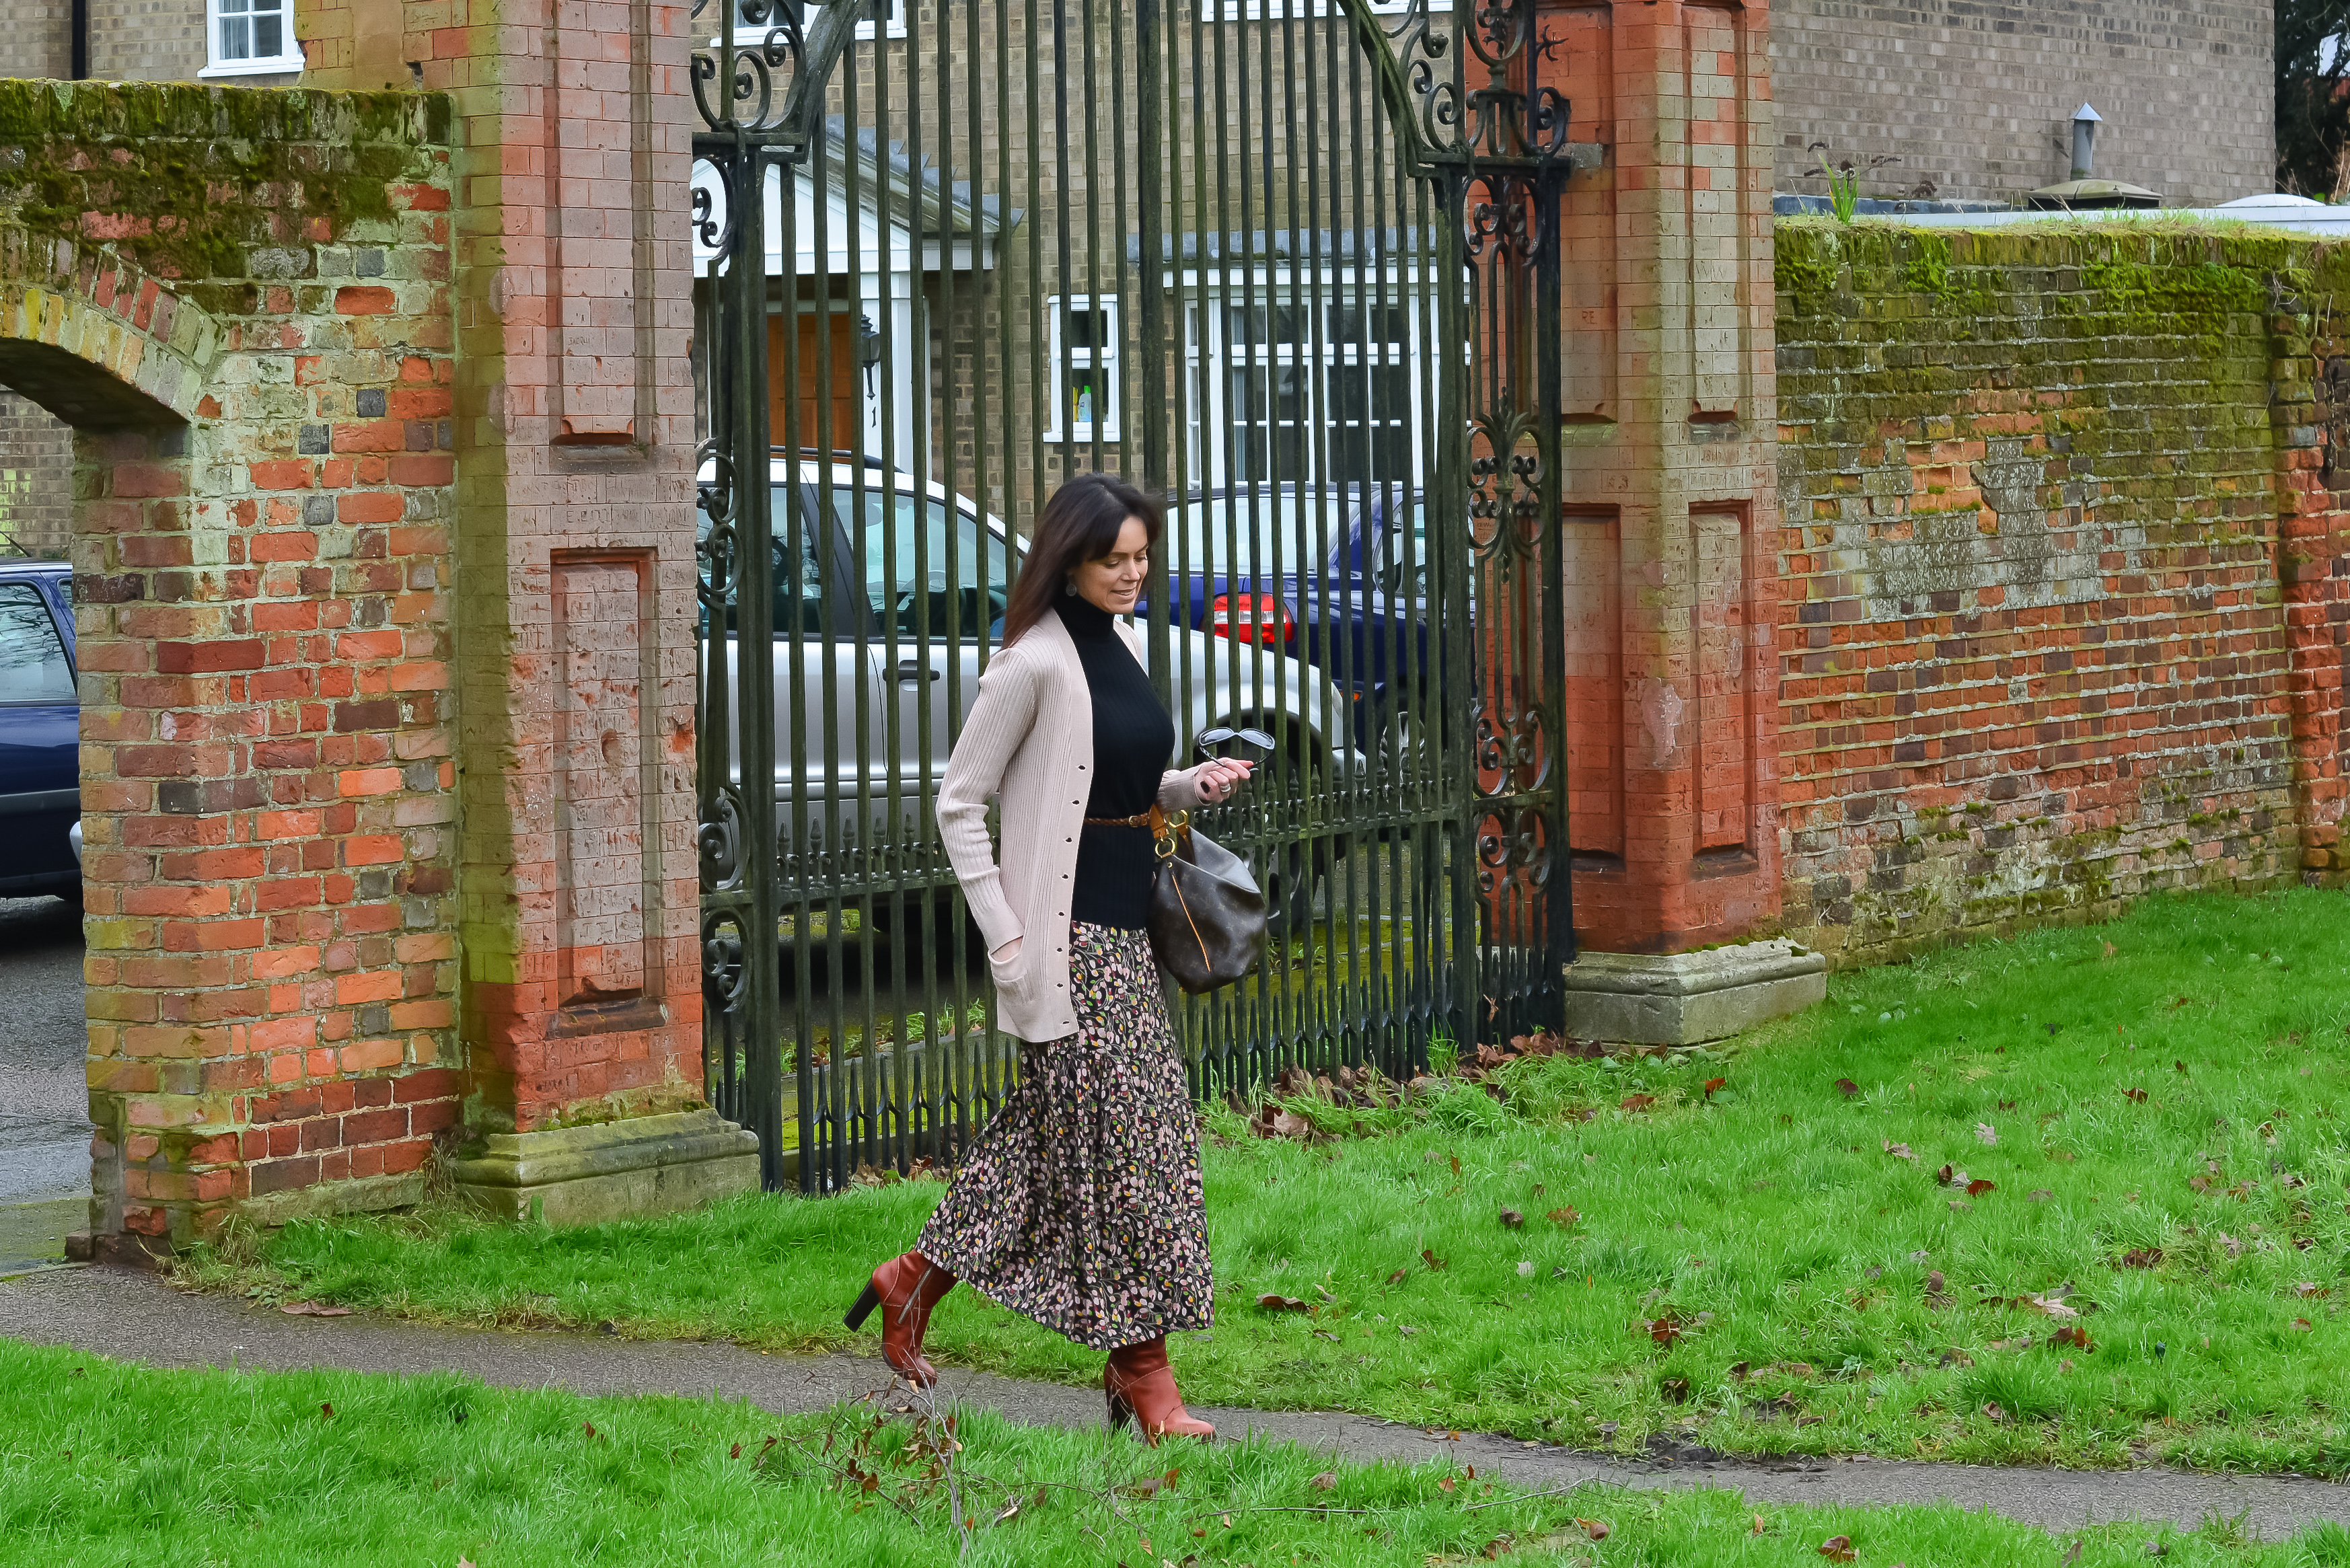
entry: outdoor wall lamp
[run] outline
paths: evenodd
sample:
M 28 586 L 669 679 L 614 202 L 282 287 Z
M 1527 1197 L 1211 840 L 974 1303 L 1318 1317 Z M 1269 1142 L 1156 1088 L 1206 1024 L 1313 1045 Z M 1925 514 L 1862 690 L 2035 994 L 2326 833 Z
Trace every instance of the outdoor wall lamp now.
M 875 373 L 881 358 L 881 338 L 870 317 L 860 312 L 855 329 L 855 344 L 858 363 L 864 371 L 867 399 L 870 400 L 877 396 Z

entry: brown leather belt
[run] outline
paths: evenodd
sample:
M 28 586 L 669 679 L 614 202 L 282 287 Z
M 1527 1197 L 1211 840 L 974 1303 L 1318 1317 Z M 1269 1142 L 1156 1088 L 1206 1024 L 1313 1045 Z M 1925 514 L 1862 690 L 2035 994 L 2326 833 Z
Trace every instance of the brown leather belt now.
M 1083 819 L 1085 825 L 1141 828 L 1153 827 L 1155 810 L 1138 814 L 1126 818 L 1087 817 Z

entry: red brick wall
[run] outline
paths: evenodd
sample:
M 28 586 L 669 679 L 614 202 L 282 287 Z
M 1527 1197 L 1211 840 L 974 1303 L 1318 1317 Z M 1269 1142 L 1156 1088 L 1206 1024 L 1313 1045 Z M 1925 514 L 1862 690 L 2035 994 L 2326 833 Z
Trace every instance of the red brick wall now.
M 2309 342 L 2324 304 L 2294 298 L 2279 280 L 2298 267 L 2338 288 L 2350 272 L 2314 244 L 2106 232 L 1904 232 L 1783 223 L 1777 253 L 1782 489 L 1779 742 L 1787 926 L 1829 951 L 1853 958 L 2029 920 L 2100 916 L 2147 891 L 2330 876 L 2341 808 L 2340 717 L 2345 551 L 2324 445 L 2325 346 Z
M 414 1200 L 433 1137 L 459 1121 L 451 590 L 453 504 L 447 122 L 439 100 L 90 86 L 7 99 L 0 140 L 23 145 L 54 195 L 0 265 L 0 352 L 15 383 L 76 423 L 78 631 L 81 676 L 92 1109 L 99 1228 L 185 1237 L 246 1199 L 265 1217 L 308 1201 L 344 1206 Z M 263 167 L 235 163 L 218 138 L 228 128 L 265 139 Z M 68 351 L 27 360 L 28 336 Z

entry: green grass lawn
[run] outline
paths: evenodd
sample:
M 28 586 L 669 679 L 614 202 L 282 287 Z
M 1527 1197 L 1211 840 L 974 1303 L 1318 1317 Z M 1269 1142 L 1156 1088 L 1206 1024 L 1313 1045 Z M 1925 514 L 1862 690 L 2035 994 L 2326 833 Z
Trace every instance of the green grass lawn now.
M 1588 1487 L 1552 1496 L 1498 1487 L 1445 1464 L 1336 1466 L 1303 1449 L 1253 1442 L 1145 1448 L 1129 1438 L 1022 1428 L 977 1414 L 958 1416 L 954 1495 L 971 1523 L 962 1554 L 935 1426 L 857 1408 L 785 1421 L 741 1403 L 503 1391 L 455 1376 L 156 1371 L 0 1340 L 0 1560 L 13 1563 L 299 1565 L 741 1564 L 750 1563 L 879 1568 L 968 1564 L 1443 1564 L 1488 1561 L 1716 1568 L 1817 1564 L 1836 1536 L 1859 1563 L 1995 1568 L 2059 1559 L 2084 1568 L 2146 1563 L 2148 1541 L 2162 1542 L 2167 1564 L 2288 1568 L 2350 1563 L 2350 1535 L 2333 1526 L 2270 1546 L 2244 1542 L 2223 1522 L 2189 1534 L 2137 1526 L 2098 1528 L 2055 1542 L 2033 1529 L 1951 1509 L 1750 1509 L 1734 1491 L 1648 1496 Z
M 1467 1084 L 1388 1111 L 1301 1106 L 1344 1135 L 1315 1143 L 1254 1137 L 1226 1110 L 1207 1115 L 1208 1205 L 1219 1284 L 1217 1328 L 1175 1344 L 1176 1369 L 1193 1402 L 1333 1408 L 1626 1451 L 1661 1439 L 1753 1453 L 1836 1452 L 2104 1467 L 2158 1457 L 2206 1467 L 2350 1472 L 2345 1112 L 2350 1102 L 2350 904 L 2339 894 L 2151 901 L 2113 926 L 2044 931 L 1835 978 L 1826 1005 L 1725 1051 L 1635 1060 L 1523 1059 L 1497 1075 L 1503 1098 Z M 731 1338 L 776 1350 L 851 1344 L 837 1319 L 871 1263 L 909 1245 L 940 1188 L 901 1182 L 820 1201 L 760 1197 L 673 1219 L 568 1231 L 494 1226 L 446 1212 L 287 1226 L 245 1259 L 198 1262 L 193 1282 L 465 1322 L 613 1326 L 628 1334 Z M 934 1359 L 1079 1384 L 1098 1377 L 1098 1360 L 960 1290 L 933 1320 Z M 1295 1297 L 1311 1311 L 1260 1311 L 1260 1293 Z

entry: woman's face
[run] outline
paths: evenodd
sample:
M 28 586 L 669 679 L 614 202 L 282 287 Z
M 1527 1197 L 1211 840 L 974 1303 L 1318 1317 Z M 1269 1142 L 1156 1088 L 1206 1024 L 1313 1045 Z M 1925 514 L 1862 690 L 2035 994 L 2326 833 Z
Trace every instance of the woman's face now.
M 1078 595 L 1108 613 L 1120 616 L 1131 612 L 1141 590 L 1149 563 L 1149 534 L 1139 518 L 1128 517 L 1109 555 L 1080 564 L 1070 576 Z

